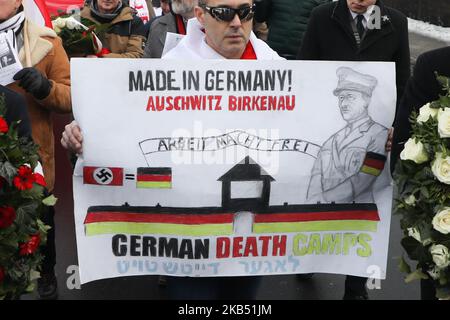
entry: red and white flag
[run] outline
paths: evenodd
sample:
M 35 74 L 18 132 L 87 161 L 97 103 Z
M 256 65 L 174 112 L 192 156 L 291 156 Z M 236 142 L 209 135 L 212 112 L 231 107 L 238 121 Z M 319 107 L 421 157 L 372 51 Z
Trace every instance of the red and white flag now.
M 148 22 L 150 18 L 150 15 L 148 7 L 145 0 L 130 0 L 129 2 L 129 6 L 137 11 L 137 16 L 142 20 L 144 24 Z
M 30 20 L 39 25 L 46 26 L 52 29 L 51 19 L 44 0 L 24 0 L 23 3 L 26 18 Z
M 123 168 L 105 167 L 97 167 L 85 166 L 83 169 L 83 184 L 91 184 L 109 186 L 119 186 L 123 185 L 123 179 L 124 177 Z

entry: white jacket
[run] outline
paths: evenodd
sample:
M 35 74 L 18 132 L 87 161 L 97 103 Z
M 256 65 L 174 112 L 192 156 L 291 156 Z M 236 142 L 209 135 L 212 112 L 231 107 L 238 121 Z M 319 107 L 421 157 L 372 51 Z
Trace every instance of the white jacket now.
M 198 21 L 196 18 L 188 20 L 186 36 L 172 49 L 163 56 L 162 59 L 170 59 L 174 60 L 176 59 L 189 60 L 212 59 L 227 59 L 219 54 L 206 43 L 202 25 Z M 253 32 L 250 33 L 250 41 L 256 54 L 258 60 L 285 60 L 281 57 L 263 41 L 257 38 Z

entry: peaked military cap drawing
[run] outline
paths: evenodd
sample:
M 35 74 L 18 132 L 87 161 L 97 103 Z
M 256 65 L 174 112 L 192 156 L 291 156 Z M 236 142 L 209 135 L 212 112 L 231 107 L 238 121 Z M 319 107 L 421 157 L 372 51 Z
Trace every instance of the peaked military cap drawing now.
M 370 97 L 378 82 L 376 78 L 370 75 L 360 73 L 348 67 L 341 67 L 337 69 L 336 73 L 338 77 L 338 83 L 337 87 L 333 92 L 336 97 L 340 92 L 344 90 L 352 90 L 360 92 L 366 94 Z

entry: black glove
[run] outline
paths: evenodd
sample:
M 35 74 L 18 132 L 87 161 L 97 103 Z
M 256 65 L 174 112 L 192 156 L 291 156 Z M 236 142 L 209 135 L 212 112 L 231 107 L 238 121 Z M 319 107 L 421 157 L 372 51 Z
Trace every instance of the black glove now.
M 36 98 L 40 100 L 46 98 L 49 94 L 51 90 L 52 85 L 50 81 L 38 70 L 32 67 L 28 67 L 21 70 L 14 75 L 13 79 L 19 81 L 19 86 L 28 92 L 32 94 Z

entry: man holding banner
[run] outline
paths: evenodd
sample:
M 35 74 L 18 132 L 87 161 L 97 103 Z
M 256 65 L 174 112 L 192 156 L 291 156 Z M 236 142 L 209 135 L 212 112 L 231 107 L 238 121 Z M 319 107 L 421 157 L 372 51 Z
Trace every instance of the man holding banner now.
M 309 146 L 317 146 L 346 126 L 336 105 L 334 95 L 322 95 L 324 85 L 331 94 L 336 87 L 336 71 L 344 65 L 378 78 L 377 90 L 371 99 L 378 108 L 370 113 L 374 120 L 386 127 L 392 122 L 395 103 L 395 70 L 391 64 L 324 62 L 267 61 L 280 58 L 263 44 L 253 40 L 250 28 L 253 2 L 246 0 L 215 1 L 211 0 L 196 8 L 197 29 L 188 28 L 188 35 L 168 54 L 180 60 L 166 61 L 137 61 L 74 59 L 73 64 L 74 93 L 78 97 L 74 113 L 85 133 L 85 142 L 76 122 L 66 127 L 62 140 L 63 146 L 82 154 L 73 173 L 77 240 L 81 283 L 112 277 L 148 274 L 169 275 L 168 288 L 170 297 L 187 299 L 254 298 L 262 275 L 320 272 L 367 276 L 367 266 L 379 265 L 381 279 L 386 269 L 391 193 L 387 170 L 376 179 L 381 188 L 374 191 L 378 203 L 304 204 L 311 170 L 320 148 L 310 151 Z M 256 127 L 266 138 L 268 129 L 278 132 L 284 139 L 271 139 L 270 152 L 276 156 L 263 164 L 265 149 L 261 143 L 268 140 L 253 134 Z M 219 132 L 212 134 L 203 130 L 187 134 L 183 127 L 196 121 Z M 127 111 L 127 119 L 133 123 L 126 132 L 115 129 L 122 125 L 124 105 Z M 107 88 L 115 88 L 106 96 L 88 94 L 105 90 L 101 79 L 111 79 Z M 227 149 L 245 152 L 223 162 Z M 231 86 L 236 75 L 241 78 L 250 77 L 254 80 Z M 247 104 L 237 116 L 235 97 Z M 186 151 L 187 157 L 200 156 L 180 161 L 176 151 Z M 154 151 L 143 148 L 143 141 L 158 146 Z M 263 61 L 244 62 L 239 60 L 246 57 Z M 86 76 L 98 79 L 88 84 L 83 80 Z M 288 162 L 279 167 L 278 155 Z M 211 74 L 217 81 L 211 90 Z M 108 114 L 100 121 L 95 114 Z M 264 101 L 264 109 L 252 104 L 258 104 Z M 182 60 L 186 56 L 190 56 L 193 61 Z M 221 60 L 205 60 L 213 57 Z
M 256 38 L 252 31 L 252 23 L 255 9 L 253 1 L 210 1 L 200 0 L 199 5 L 195 10 L 196 19 L 189 20 L 187 28 L 187 35 L 178 45 L 164 56 L 165 59 L 253 59 L 276 60 L 283 59 L 264 42 Z M 223 3 L 227 3 L 227 6 L 218 6 Z
M 254 10 L 253 0 L 199 0 L 199 6 L 195 8 L 196 19 L 189 20 L 186 37 L 163 58 L 170 59 L 239 59 L 278 60 L 282 59 L 261 40 L 257 39 L 252 30 Z M 254 276 L 246 277 L 208 277 L 202 278 L 180 277 L 168 277 L 167 284 L 170 299 L 254 299 L 261 279 Z M 67 125 L 60 141 L 64 147 L 78 154 L 82 153 L 82 137 L 80 128 L 74 120 L 71 124 Z

